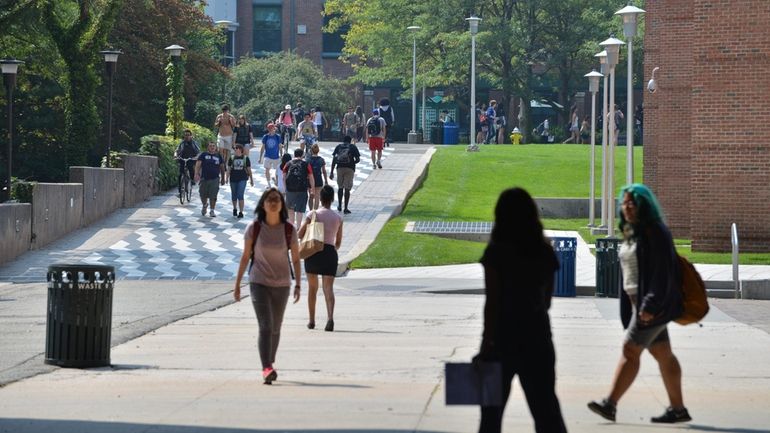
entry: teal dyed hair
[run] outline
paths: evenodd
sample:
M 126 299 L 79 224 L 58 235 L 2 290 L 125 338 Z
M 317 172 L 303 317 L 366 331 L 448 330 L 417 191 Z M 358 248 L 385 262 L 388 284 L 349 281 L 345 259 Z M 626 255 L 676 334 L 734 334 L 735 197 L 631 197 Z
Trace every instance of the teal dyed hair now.
M 624 197 L 626 193 L 630 193 L 633 200 L 636 206 L 638 219 L 637 226 L 647 226 L 656 223 L 663 223 L 663 213 L 656 197 L 652 191 L 646 185 L 639 183 L 634 183 L 621 188 L 619 196 L 618 203 L 622 203 Z M 622 232 L 627 222 L 624 217 L 622 212 L 620 212 L 619 221 L 619 227 Z

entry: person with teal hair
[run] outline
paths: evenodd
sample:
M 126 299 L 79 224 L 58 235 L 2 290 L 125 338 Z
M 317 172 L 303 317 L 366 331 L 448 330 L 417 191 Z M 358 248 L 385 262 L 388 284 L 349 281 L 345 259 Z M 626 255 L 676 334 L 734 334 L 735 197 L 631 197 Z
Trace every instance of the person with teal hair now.
M 587 405 L 590 410 L 611 421 L 615 421 L 617 403 L 632 384 L 640 368 L 640 356 L 646 348 L 658 363 L 670 404 L 663 415 L 651 418 L 652 423 L 675 423 L 691 421 L 691 417 L 683 402 L 681 382 L 681 366 L 672 351 L 666 324 L 682 315 L 681 274 L 671 234 L 665 224 L 661 208 L 653 192 L 645 185 L 636 183 L 625 186 L 621 189 L 620 198 L 621 203 L 619 225 L 623 238 L 619 251 L 622 275 L 622 289 L 619 294 L 622 325 L 627 331 L 621 355 L 609 395 L 601 401 L 592 401 Z

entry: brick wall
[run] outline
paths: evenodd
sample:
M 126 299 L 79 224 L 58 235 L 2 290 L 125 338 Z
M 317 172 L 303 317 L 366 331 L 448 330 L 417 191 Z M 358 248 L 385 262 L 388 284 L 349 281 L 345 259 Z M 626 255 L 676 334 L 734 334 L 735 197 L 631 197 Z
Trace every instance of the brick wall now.
M 650 186 L 657 195 L 674 235 L 680 237 L 690 237 L 690 190 L 691 120 L 690 99 L 693 68 L 692 52 L 693 0 L 647 1 L 645 8 L 645 77 L 650 78 L 653 67 L 661 67 L 656 76 L 658 91 L 652 94 L 647 94 L 644 100 L 644 182 Z
M 254 25 L 253 12 L 253 0 L 238 0 L 237 5 L 237 19 L 239 26 L 235 34 L 236 54 L 236 59 L 239 59 L 244 56 L 252 57 L 253 51 L 253 29 Z
M 770 119 L 770 34 L 766 31 L 770 18 L 770 2 L 763 0 L 671 0 L 646 2 L 645 76 L 649 78 L 652 68 L 659 65 L 658 91 L 645 99 L 645 157 L 644 180 L 656 191 L 676 236 L 691 237 L 695 251 L 728 251 L 730 247 L 730 223 L 737 222 L 742 251 L 770 251 Z

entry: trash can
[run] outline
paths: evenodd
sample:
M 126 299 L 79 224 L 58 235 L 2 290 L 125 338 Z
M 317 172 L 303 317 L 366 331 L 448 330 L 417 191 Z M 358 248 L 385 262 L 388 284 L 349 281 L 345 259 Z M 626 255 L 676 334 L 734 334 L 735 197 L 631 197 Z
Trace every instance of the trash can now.
M 450 145 L 454 145 L 458 144 L 459 140 L 459 125 L 452 123 L 445 123 L 443 132 L 444 136 L 444 144 Z
M 49 266 L 47 274 L 48 288 L 45 363 L 59 366 L 80 368 L 106 366 L 110 366 L 111 319 L 115 273 L 112 266 L 84 264 L 54 264 Z
M 553 237 L 551 240 L 552 245 L 558 259 L 560 267 L 555 273 L 554 278 L 554 296 L 565 297 L 576 297 L 576 255 L 577 239 L 572 237 Z
M 431 144 L 443 144 L 444 131 L 444 127 L 442 123 L 436 121 L 431 128 Z
M 604 238 L 596 240 L 596 296 L 617 298 L 621 282 L 620 264 L 618 255 L 619 239 L 615 238 Z

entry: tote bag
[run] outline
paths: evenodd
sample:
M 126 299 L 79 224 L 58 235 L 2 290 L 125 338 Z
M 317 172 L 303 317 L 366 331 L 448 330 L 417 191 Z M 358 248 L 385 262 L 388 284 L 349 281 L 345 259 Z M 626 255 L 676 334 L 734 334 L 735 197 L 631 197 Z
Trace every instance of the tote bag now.
M 306 229 L 299 246 L 299 254 L 301 259 L 305 259 L 324 249 L 324 224 L 316 221 L 316 214 L 315 210 L 312 214 L 311 220 L 309 224 L 307 224 Z

